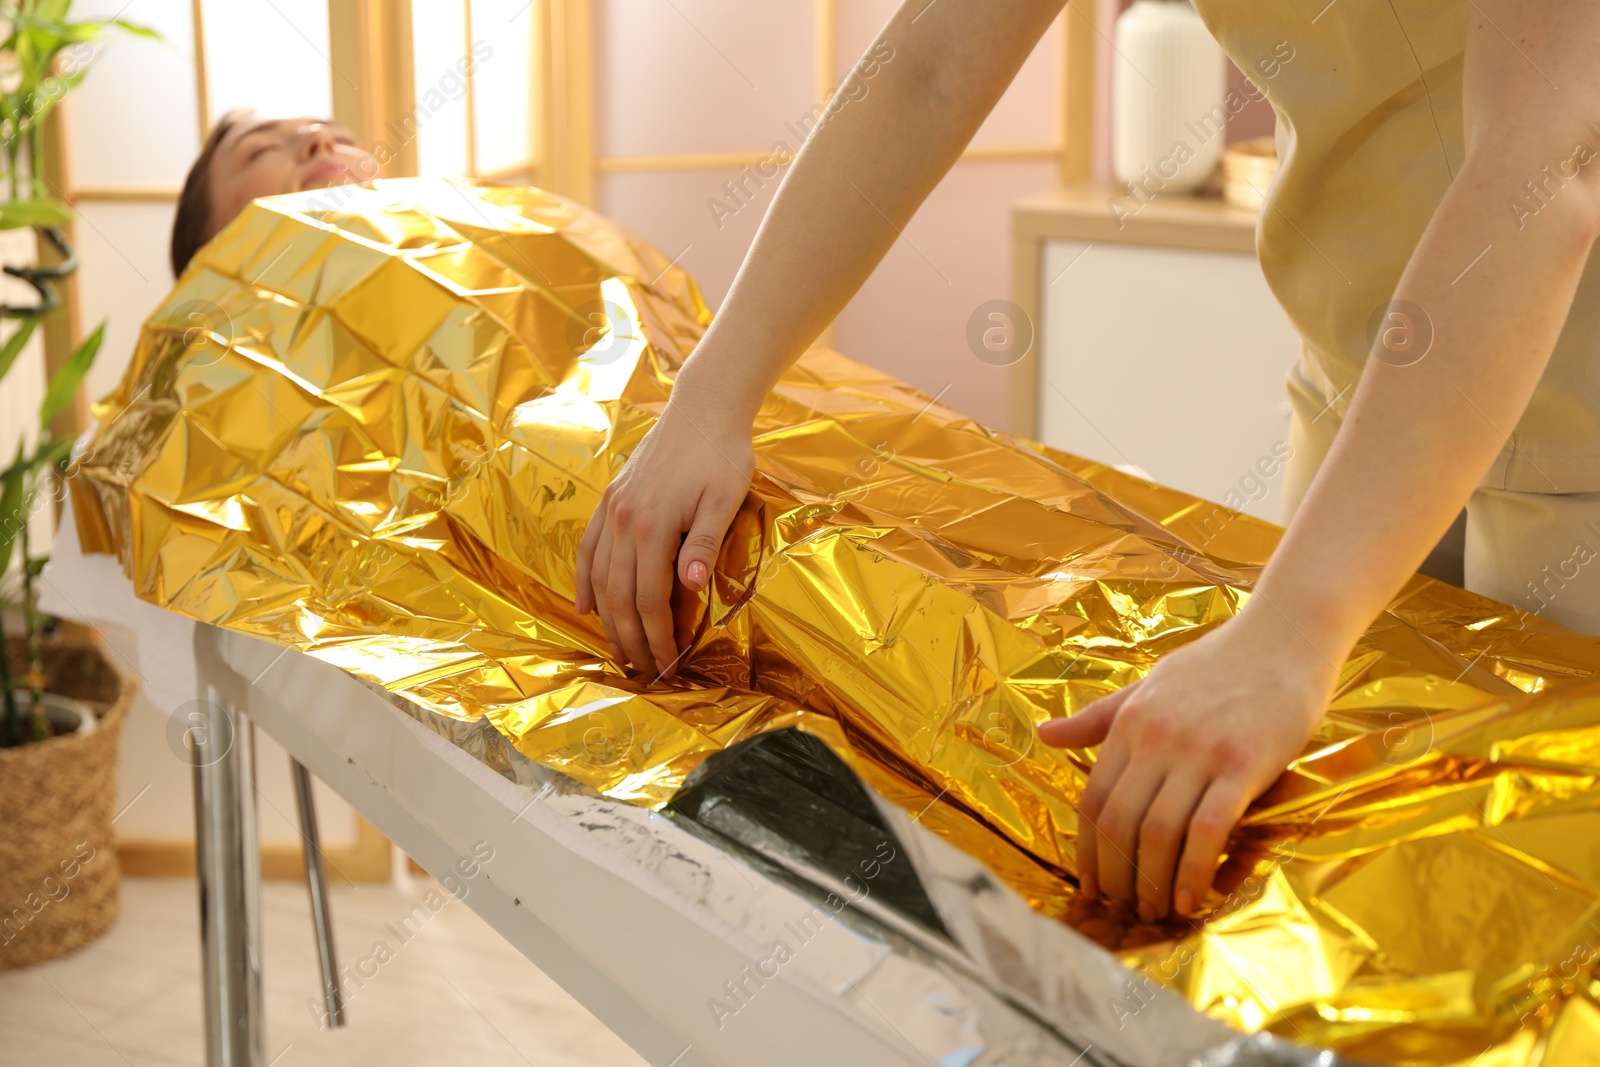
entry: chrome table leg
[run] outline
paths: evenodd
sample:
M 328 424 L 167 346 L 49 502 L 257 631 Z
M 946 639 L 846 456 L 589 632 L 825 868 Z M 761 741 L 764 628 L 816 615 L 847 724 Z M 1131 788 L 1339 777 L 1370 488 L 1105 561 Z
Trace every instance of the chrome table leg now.
M 188 713 L 187 743 L 193 766 L 196 830 L 196 863 L 199 895 L 207 1067 L 265 1067 L 265 1031 L 262 1007 L 260 875 L 252 726 L 242 713 L 231 707 L 216 689 L 203 682 L 201 697 Z
M 328 905 L 325 869 L 312 791 L 312 778 L 307 768 L 291 757 L 291 770 L 293 775 L 304 855 L 306 879 L 310 900 L 313 926 L 318 952 L 326 1011 L 326 1026 L 335 1027 L 344 1026 L 344 1003 L 339 984 L 331 918 Z

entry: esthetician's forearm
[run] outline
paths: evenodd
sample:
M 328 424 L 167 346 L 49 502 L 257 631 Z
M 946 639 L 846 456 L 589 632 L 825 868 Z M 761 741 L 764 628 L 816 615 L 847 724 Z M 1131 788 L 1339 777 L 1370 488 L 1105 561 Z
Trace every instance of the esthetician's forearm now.
M 1259 596 L 1334 664 L 1342 660 L 1357 637 L 1412 574 L 1451 523 L 1502 447 L 1524 411 L 1557 340 L 1597 231 L 1591 174 L 1571 183 L 1522 227 L 1507 204 L 1550 157 L 1532 151 L 1484 152 L 1464 165 L 1430 223 L 1395 293 L 1422 310 L 1436 331 L 1430 352 L 1412 366 L 1398 366 L 1370 358 L 1340 434 L 1259 586 Z M 1572 143 L 1551 137 L 1552 152 Z
M 867 54 L 878 54 L 876 74 L 845 86 L 845 102 L 812 133 L 786 174 L 716 320 L 679 376 L 674 396 L 692 399 L 699 409 L 749 423 L 779 376 L 835 317 L 872 272 L 926 196 L 951 167 L 1060 8 L 1059 0 L 912 0 L 896 13 Z

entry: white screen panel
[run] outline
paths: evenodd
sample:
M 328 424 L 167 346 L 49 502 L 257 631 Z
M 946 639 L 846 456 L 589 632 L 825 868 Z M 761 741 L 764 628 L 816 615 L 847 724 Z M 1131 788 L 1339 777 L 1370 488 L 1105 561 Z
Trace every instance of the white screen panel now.
M 164 37 L 159 42 L 107 30 L 84 82 L 70 95 L 68 137 L 74 184 L 81 186 L 116 186 L 171 187 L 180 185 L 200 146 L 190 5 L 163 0 L 77 0 L 72 9 L 74 20 L 116 16 L 156 30 Z
M 474 72 L 474 93 L 478 173 L 492 173 L 522 166 L 531 160 L 534 80 L 535 9 L 525 0 L 472 0 L 474 48 L 479 60 Z
M 78 276 L 80 323 L 85 334 L 103 319 L 109 320 L 105 340 L 86 382 L 86 394 L 91 401 L 108 393 L 119 380 L 133 350 L 141 323 L 169 292 L 173 281 L 166 261 L 174 204 L 94 202 L 78 204 L 80 218 L 74 229 L 81 266 Z
M 1038 337 L 1040 438 L 1049 445 L 1107 463 L 1136 465 L 1157 481 L 1213 501 L 1238 496 L 1246 513 L 1277 522 L 1283 503 L 1282 450 L 1289 436 L 1284 378 L 1302 348 L 1299 337 L 1269 289 L 1254 254 L 1054 240 L 1046 242 L 1040 269 L 1042 323 Z
M 0 464 L 10 465 L 21 440 L 35 441 L 37 434 L 39 404 L 44 397 L 46 381 L 42 336 L 37 329 L 0 383 Z M 30 552 L 36 554 L 48 548 L 54 509 L 48 498 L 35 497 L 29 520 Z M 0 262 L 17 263 L 29 261 L 34 257 L 35 237 L 29 230 L 0 231 Z M 37 304 L 37 294 L 29 285 L 18 279 L 0 275 L 0 301 L 20 306 Z M 18 320 L 7 319 L 0 323 L 0 338 L 9 339 L 20 326 Z M 20 550 L 10 561 L 14 568 L 20 561 Z
M 812 0 L 765 0 L 757 4 L 734 0 L 607 0 L 596 3 L 597 143 L 601 156 L 765 150 L 779 139 L 793 141 L 784 124 L 808 115 L 816 97 L 814 66 L 814 6 Z
M 236 0 L 207 0 L 203 4 L 207 67 L 212 118 L 234 107 L 251 107 L 271 116 L 327 116 L 331 114 L 331 77 L 355 83 L 360 71 L 331 72 L 326 0 L 271 0 L 267 3 L 241 3 Z
M 466 134 L 467 130 L 465 64 L 467 51 L 465 9 L 462 0 L 412 0 L 417 141 L 420 173 L 425 176 L 457 177 L 467 170 Z

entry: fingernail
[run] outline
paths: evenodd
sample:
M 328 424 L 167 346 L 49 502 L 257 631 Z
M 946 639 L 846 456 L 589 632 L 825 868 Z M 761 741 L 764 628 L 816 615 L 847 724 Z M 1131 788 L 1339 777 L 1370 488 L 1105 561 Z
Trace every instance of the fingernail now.
M 1153 906 L 1146 903 L 1141 902 L 1138 907 L 1138 914 L 1142 922 L 1147 923 L 1154 923 L 1156 919 Z
M 1187 917 L 1193 909 L 1194 905 L 1193 897 L 1190 891 L 1184 888 L 1179 888 L 1175 894 L 1174 902 L 1176 913 Z
M 696 587 L 702 586 L 707 581 L 707 569 L 705 563 L 698 561 L 692 561 L 687 568 L 689 582 Z
M 668 664 L 664 661 L 658 658 L 654 661 L 659 675 L 664 675 L 668 668 Z
M 611 642 L 608 646 L 611 657 L 616 660 L 621 660 L 623 656 L 623 652 L 619 645 Z

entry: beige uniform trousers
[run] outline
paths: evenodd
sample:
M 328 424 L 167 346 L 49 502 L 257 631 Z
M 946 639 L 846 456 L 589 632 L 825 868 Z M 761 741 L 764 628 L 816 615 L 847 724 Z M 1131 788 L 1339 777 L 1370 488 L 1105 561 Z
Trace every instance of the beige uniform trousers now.
M 1422 569 L 1426 573 L 1581 632 L 1600 636 L 1600 493 L 1538 493 L 1479 487 L 1468 501 L 1464 512 Z M 1285 473 L 1284 522 L 1292 516 L 1328 452 L 1340 425 L 1340 417 L 1298 364 L 1287 376 L 1291 410 L 1290 444 L 1293 450 Z

